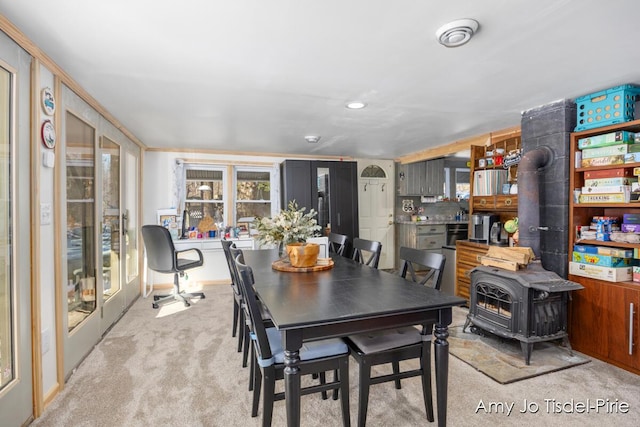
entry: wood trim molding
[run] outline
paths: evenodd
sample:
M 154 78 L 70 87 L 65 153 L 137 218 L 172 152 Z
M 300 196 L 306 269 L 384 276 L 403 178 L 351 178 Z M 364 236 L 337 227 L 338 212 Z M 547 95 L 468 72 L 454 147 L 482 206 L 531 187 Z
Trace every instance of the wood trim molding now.
M 508 128 L 467 138 L 450 143 L 427 149 L 408 155 L 396 158 L 395 161 L 404 164 L 437 158 L 456 153 L 468 149 L 472 146 L 487 146 L 499 141 L 520 135 L 520 126 L 515 126 Z
M 354 161 L 355 158 L 347 156 L 322 156 L 312 155 L 280 153 L 264 152 L 253 152 L 231 151 L 218 150 L 196 149 L 163 148 L 162 148 L 146 148 L 147 152 L 177 153 L 181 153 L 217 155 L 232 155 L 258 157 L 273 157 L 291 159 L 329 160 L 340 161 Z M 200 162 L 196 160 L 195 162 Z

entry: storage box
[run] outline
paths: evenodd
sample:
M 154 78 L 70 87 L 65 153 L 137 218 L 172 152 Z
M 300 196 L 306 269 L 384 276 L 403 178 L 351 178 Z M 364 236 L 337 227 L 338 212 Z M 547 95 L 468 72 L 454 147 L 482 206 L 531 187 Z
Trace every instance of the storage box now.
M 629 152 L 628 148 L 634 144 L 618 144 L 614 145 L 596 148 L 582 149 L 582 159 L 587 159 L 607 156 L 618 155 L 627 155 Z
M 596 135 L 584 138 L 578 139 L 578 148 L 580 149 L 601 147 L 620 144 L 622 143 L 631 144 L 635 143 L 635 133 L 624 131 L 618 131 L 604 134 Z
M 629 153 L 624 155 L 624 162 L 627 163 L 636 163 L 640 162 L 640 152 L 636 153 Z
M 583 253 L 581 252 L 573 251 L 572 258 L 573 262 L 577 262 L 591 265 L 595 265 L 607 267 L 627 267 L 632 265 L 631 258 L 614 257 L 606 255 Z
M 580 97 L 575 100 L 577 107 L 577 125 L 574 131 L 579 131 L 634 120 L 634 116 L 636 97 L 640 92 L 640 87 L 628 84 L 615 87 Z
M 629 232 L 640 233 L 640 224 L 627 223 L 623 223 L 622 225 L 621 223 L 621 231 L 624 232 Z
M 600 246 L 578 245 L 574 245 L 573 251 L 582 253 L 591 254 L 596 254 L 612 256 L 624 258 L 633 258 L 634 252 L 632 249 L 625 249 L 609 247 Z
M 615 177 L 613 178 L 603 178 L 589 179 L 585 179 L 584 184 L 585 187 L 600 187 L 611 186 L 630 185 L 637 184 L 637 177 Z
M 569 262 L 569 273 L 580 276 L 594 278 L 607 281 L 614 282 L 628 281 L 632 280 L 632 271 L 633 267 L 620 267 L 616 268 L 599 266 L 573 262 Z
M 613 165 L 624 164 L 625 160 L 625 155 L 612 155 L 614 156 L 609 156 L 593 158 L 585 159 L 583 158 L 581 161 L 581 167 L 585 168 L 587 167 L 604 166 Z
M 584 172 L 584 179 L 614 178 L 615 177 L 628 177 L 632 176 L 632 171 L 630 169 L 620 168 L 614 168 L 616 169 L 597 170 Z M 636 168 L 639 169 L 638 174 L 640 176 L 640 168 Z M 633 175 L 636 175 L 635 172 Z
M 640 224 L 640 214 L 628 213 L 624 214 L 623 215 L 623 223 L 632 224 Z
M 592 194 L 597 193 L 595 194 L 608 193 L 625 193 L 631 191 L 631 186 L 627 185 L 619 185 L 617 186 L 604 186 L 584 187 L 581 188 L 582 194 Z
M 629 203 L 630 199 L 630 192 L 628 193 L 613 193 L 591 194 L 581 194 L 579 197 L 579 203 Z

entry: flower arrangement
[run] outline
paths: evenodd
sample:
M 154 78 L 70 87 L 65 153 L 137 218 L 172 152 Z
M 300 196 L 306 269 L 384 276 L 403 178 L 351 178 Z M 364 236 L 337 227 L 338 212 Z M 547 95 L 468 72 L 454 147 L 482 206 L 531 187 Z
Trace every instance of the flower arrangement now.
M 267 244 L 284 245 L 297 242 L 304 242 L 308 238 L 315 236 L 321 229 L 316 220 L 317 212 L 313 209 L 305 213 L 306 208 L 299 208 L 296 201 L 290 201 L 286 210 L 282 210 L 278 215 L 272 218 L 264 217 L 255 218 L 255 226 L 258 233 L 257 238 L 260 243 Z

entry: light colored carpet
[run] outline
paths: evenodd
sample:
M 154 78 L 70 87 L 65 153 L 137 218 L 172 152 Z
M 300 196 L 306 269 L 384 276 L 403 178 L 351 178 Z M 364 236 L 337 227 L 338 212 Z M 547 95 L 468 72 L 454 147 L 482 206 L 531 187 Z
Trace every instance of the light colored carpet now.
M 206 298 L 185 309 L 181 303 L 168 304 L 157 310 L 152 309 L 150 299 L 139 299 L 78 367 L 61 392 L 32 425 L 49 427 L 174 426 L 261 426 L 261 418 L 250 418 L 251 393 L 247 391 L 249 369 L 241 367 L 241 354 L 236 352 L 236 339 L 231 337 L 232 297 L 230 285 L 205 287 Z M 583 365 L 506 385 L 499 384 L 453 356 L 449 360 L 448 426 L 489 426 L 637 426 L 640 418 L 640 377 L 596 360 Z M 404 380 L 402 390 L 396 390 L 392 383 L 373 386 L 370 394 L 368 426 L 401 427 L 433 425 L 426 421 L 419 378 Z M 341 426 L 339 401 L 323 400 L 316 394 L 302 398 L 302 426 L 311 427 Z M 554 399 L 558 402 L 604 399 L 626 401 L 631 407 L 627 414 L 614 414 L 591 410 L 589 414 L 548 413 L 544 399 Z M 351 419 L 355 426 L 357 412 L 357 365 L 352 362 L 350 379 Z M 273 426 L 286 426 L 284 402 L 275 402 Z M 519 413 L 525 401 L 538 405 L 538 412 Z M 465 309 L 456 309 L 454 324 L 462 325 L 466 314 Z M 515 406 L 508 416 L 498 402 Z
M 471 333 L 469 327 L 464 333 L 461 326 L 449 327 L 450 335 L 448 340 L 450 344 L 450 354 L 458 358 L 499 383 L 506 384 L 588 363 L 590 359 L 574 351 L 570 354 L 568 349 L 559 345 L 558 341 L 535 343 L 530 358 L 530 365 L 526 365 L 519 340 L 503 339 L 487 332 Z

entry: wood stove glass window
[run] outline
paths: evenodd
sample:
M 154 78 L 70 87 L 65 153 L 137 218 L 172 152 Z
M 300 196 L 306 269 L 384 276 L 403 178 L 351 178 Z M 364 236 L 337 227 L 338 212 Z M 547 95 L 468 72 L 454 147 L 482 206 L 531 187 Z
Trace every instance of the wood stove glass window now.
M 501 288 L 486 284 L 480 283 L 476 285 L 477 299 L 477 303 L 478 309 L 481 309 L 503 317 L 509 319 L 511 318 L 512 300 L 511 295 L 506 292 Z

